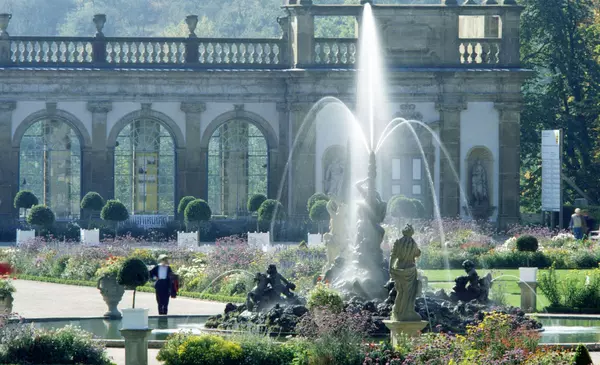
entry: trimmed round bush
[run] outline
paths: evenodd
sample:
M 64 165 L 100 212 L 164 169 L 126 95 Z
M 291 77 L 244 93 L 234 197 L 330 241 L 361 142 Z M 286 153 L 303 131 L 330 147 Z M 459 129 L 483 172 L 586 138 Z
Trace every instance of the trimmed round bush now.
M 309 215 L 310 219 L 314 222 L 321 223 L 329 220 L 330 218 L 329 211 L 328 213 L 327 206 L 328 202 L 323 200 L 319 200 L 314 203 L 310 211 Z
M 180 217 L 183 217 L 185 213 L 185 209 L 187 208 L 188 204 L 195 200 L 196 200 L 196 198 L 192 196 L 184 196 L 186 197 L 182 197 L 179 203 L 178 207 L 177 212 Z
M 81 209 L 85 210 L 94 211 L 101 211 L 105 204 L 105 202 L 102 196 L 96 192 L 89 192 L 81 199 Z
M 329 201 L 330 198 L 325 194 L 321 193 L 315 193 L 308 199 L 307 204 L 307 212 L 311 213 L 310 212 L 311 210 L 313 205 L 318 201 Z
M 398 195 L 391 198 L 388 204 L 388 211 L 390 215 L 396 218 L 423 218 L 425 214 L 425 210 L 421 200 L 409 198 L 402 195 Z
M 266 199 L 261 205 L 258 211 L 258 217 L 259 221 L 265 223 L 269 223 L 273 220 L 280 220 L 284 218 L 285 214 L 283 206 L 279 201 L 272 199 Z
M 104 206 L 101 211 L 101 219 L 106 221 L 119 222 L 125 221 L 129 218 L 129 214 L 124 204 L 117 200 L 108 200 Z
M 146 265 L 143 261 L 138 258 L 128 258 L 123 264 L 117 275 L 117 280 L 119 284 L 124 286 L 128 289 L 134 291 L 133 300 L 133 308 L 135 308 L 135 294 L 137 286 L 143 286 L 148 282 L 149 278 L 149 273 L 148 269 Z
M 211 219 L 212 213 L 210 207 L 206 201 L 201 199 L 197 199 L 188 203 L 187 207 L 185 209 L 184 214 L 186 222 L 196 222 L 207 221 Z
M 263 194 L 254 194 L 248 199 L 247 206 L 247 210 L 250 212 L 257 212 L 263 202 L 267 200 L 267 197 Z
M 517 238 L 516 245 L 518 251 L 523 252 L 535 252 L 537 251 L 539 246 L 537 238 L 533 236 L 529 235 L 525 235 Z
M 27 223 L 32 225 L 46 228 L 50 227 L 54 224 L 55 220 L 55 215 L 51 209 L 43 205 L 34 205 L 30 210 L 27 217 Z
M 334 290 L 329 288 L 322 284 L 318 284 L 314 289 L 310 291 L 309 296 L 307 302 L 307 307 L 311 310 L 315 308 L 325 308 L 337 313 L 341 312 L 343 308 L 343 302 L 342 298 L 338 292 Z
M 15 197 L 14 202 L 14 207 L 18 209 L 22 208 L 25 209 L 30 209 L 33 205 L 38 205 L 39 202 L 37 197 L 30 191 L 25 190 L 23 191 L 19 191 Z

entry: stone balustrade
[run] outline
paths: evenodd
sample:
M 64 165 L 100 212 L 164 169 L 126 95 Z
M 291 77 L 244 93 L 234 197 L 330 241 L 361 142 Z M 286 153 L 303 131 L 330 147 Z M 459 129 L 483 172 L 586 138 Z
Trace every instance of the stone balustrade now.
M 185 19 L 190 32 L 189 37 L 171 38 L 159 37 L 105 37 L 102 30 L 107 19 L 105 15 L 97 14 L 93 19 L 97 30 L 96 37 L 9 36 L 7 30 L 11 18 L 10 14 L 0 14 L 0 67 L 125 67 L 152 68 L 161 67 L 197 69 L 243 68 L 257 69 L 322 68 L 356 68 L 358 38 L 315 38 L 315 17 L 336 16 L 354 17 L 360 27 L 362 12 L 362 5 L 315 5 L 305 1 L 290 1 L 284 8 L 289 16 L 278 19 L 283 35 L 279 38 L 200 38 L 195 35 L 197 16 L 191 15 Z M 388 65 L 406 67 L 519 67 L 519 20 L 522 7 L 509 0 L 500 3 L 489 0 L 480 6 L 469 1 L 460 6 L 454 0 L 446 0 L 442 5 L 373 5 L 373 12 L 379 26 L 382 46 Z M 465 18 L 484 20 L 481 24 L 481 32 L 465 36 L 463 32 Z

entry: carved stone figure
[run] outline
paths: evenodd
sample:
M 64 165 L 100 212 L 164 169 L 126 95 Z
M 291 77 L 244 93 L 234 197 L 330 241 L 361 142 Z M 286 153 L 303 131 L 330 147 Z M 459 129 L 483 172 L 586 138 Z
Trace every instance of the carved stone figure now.
M 268 268 L 266 274 L 261 273 L 257 273 L 254 278 L 255 286 L 247 295 L 246 306 L 250 311 L 261 311 L 270 308 L 274 305 L 285 302 L 292 304 L 297 304 L 297 297 L 289 290 L 295 290 L 296 286 L 290 282 L 277 272 L 276 266 L 271 264 Z M 283 294 L 285 298 L 280 297 Z
M 295 290 L 296 286 L 295 284 L 290 282 L 281 275 L 277 271 L 276 265 L 270 264 L 267 270 L 267 276 L 268 282 L 272 290 L 275 297 L 279 299 L 282 293 L 286 298 L 293 298 L 294 294 L 289 290 Z
M 358 208 L 357 237 L 358 256 L 359 265 L 367 269 L 380 267 L 383 262 L 383 254 L 380 246 L 384 236 L 385 231 L 381 224 L 385 218 L 387 204 L 381 198 L 378 192 L 365 189 L 365 184 L 372 184 L 371 179 L 369 178 L 357 183 L 356 186 L 364 201 L 360 203 Z
M 392 249 L 390 264 L 390 273 L 391 277 L 394 282 L 394 287 L 397 293 L 392 310 L 391 320 L 407 322 L 420 321 L 421 317 L 415 310 L 415 301 L 417 296 L 421 291 L 415 260 L 420 256 L 421 252 L 417 244 L 412 237 L 414 233 L 412 226 L 408 225 L 402 231 L 403 237 L 395 242 Z
M 348 219 L 348 209 L 346 205 L 332 198 L 329 201 L 326 206 L 330 216 L 330 225 L 329 232 L 324 234 L 323 238 L 327 249 L 327 266 L 331 265 L 337 257 L 341 255 L 347 246 L 348 236 L 348 231 L 347 227 Z
M 488 202 L 487 174 L 487 173 L 480 159 L 478 159 L 473 167 L 471 177 L 471 181 L 472 195 L 473 203 L 479 205 Z
M 472 300 L 476 300 L 481 303 L 487 303 L 489 299 L 489 293 L 491 286 L 492 278 L 489 272 L 485 277 L 481 278 L 478 275 L 473 262 L 469 260 L 464 261 L 462 266 L 467 274 L 466 276 L 461 276 L 455 279 L 455 286 L 452 293 L 450 295 L 451 300 L 456 301 L 463 301 L 468 302 Z
M 342 190 L 344 179 L 344 165 L 340 158 L 335 158 L 328 166 L 325 175 L 325 190 L 326 194 L 333 196 L 339 196 L 342 194 Z
M 269 287 L 268 283 L 267 275 L 260 273 L 256 273 L 254 280 L 255 285 L 253 289 L 247 294 L 246 305 L 248 310 L 252 311 L 259 308 L 260 304 L 264 297 L 269 297 L 271 289 Z

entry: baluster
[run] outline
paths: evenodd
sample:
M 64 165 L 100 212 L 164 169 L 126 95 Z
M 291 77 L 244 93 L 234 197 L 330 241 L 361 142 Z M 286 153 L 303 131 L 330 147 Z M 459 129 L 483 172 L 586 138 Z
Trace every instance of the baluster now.
M 240 46 L 240 63 L 244 64 L 247 63 L 247 45 L 243 43 L 241 43 Z
M 55 58 L 56 62 L 60 63 L 64 63 L 63 58 L 63 52 L 62 48 L 65 42 L 63 41 L 56 41 L 58 42 L 54 42 L 55 48 Z
M 155 48 L 157 52 L 158 59 L 157 63 L 171 63 L 169 58 L 169 54 L 168 50 L 169 50 L 168 46 L 166 42 L 160 42 L 155 44 Z M 167 50 L 167 52 L 165 52 L 165 47 Z
M 231 64 L 231 44 L 227 43 L 225 44 L 223 44 L 223 62 L 229 64 Z
M 331 48 L 329 43 L 325 43 L 324 50 L 325 57 L 324 55 L 325 62 L 326 64 L 330 64 L 332 60 L 331 57 Z
M 214 47 L 212 43 L 213 42 L 209 42 L 206 49 L 207 53 L 207 63 L 211 64 L 214 63 L 215 58 L 214 51 Z
M 259 43 L 256 45 L 257 61 L 255 61 L 259 64 L 264 64 L 264 54 L 263 45 Z
M 473 52 L 474 56 L 473 57 L 474 63 L 480 64 L 481 62 L 482 64 L 481 56 L 482 50 L 481 43 L 478 42 L 474 44 L 473 48 Z
M 237 64 L 239 60 L 239 56 L 238 52 L 239 52 L 238 44 L 236 43 L 232 43 L 231 46 L 231 53 L 230 62 L 233 64 Z
M 176 42 L 170 42 L 172 43 L 167 43 L 167 54 L 168 54 L 167 58 L 168 62 L 173 63 L 179 63 L 179 58 L 177 50 L 178 50 Z
M 264 48 L 266 55 L 267 55 L 266 60 L 268 64 L 274 64 L 274 46 L 270 44 L 266 43 Z
M 492 63 L 497 64 L 499 64 L 501 60 L 500 59 L 501 56 L 500 55 L 501 48 L 500 43 L 495 43 L 492 48 L 491 51 L 491 53 Z
M 247 63 L 251 64 L 255 63 L 255 47 L 253 43 L 249 43 L 248 48 L 248 61 Z
M 459 53 L 459 62 L 462 64 L 466 63 L 465 54 L 466 50 L 465 45 L 462 41 L 459 45 L 458 51 Z
M 107 62 L 110 63 L 117 63 L 116 60 L 116 54 L 114 44 L 113 42 L 108 42 L 107 45 Z
M 340 46 L 340 63 L 345 65 L 348 64 L 348 46 L 346 43 L 342 43 Z
M 355 43 L 352 43 L 350 46 L 350 51 L 349 62 L 350 64 L 354 64 L 356 63 L 356 59 L 357 47 Z
M 126 63 L 134 63 L 134 59 L 136 50 L 134 49 L 134 45 L 133 43 L 125 42 L 121 42 L 123 43 L 119 43 L 119 47 L 125 54 L 123 61 Z
M 22 52 L 21 47 L 22 43 L 20 42 L 16 42 L 12 44 L 15 45 L 14 57 L 13 61 L 17 62 L 17 63 L 21 62 L 21 58 Z
M 315 58 L 314 60 L 315 64 L 319 64 L 322 63 L 321 53 L 321 49 L 322 49 L 321 43 L 316 42 L 315 45 L 314 54 L 315 52 Z
M 200 63 L 204 63 L 206 62 L 206 58 L 205 54 L 206 52 L 206 48 L 204 44 L 205 43 L 200 43 L 199 46 L 199 61 Z
M 86 50 L 86 55 L 85 62 L 92 62 L 93 60 L 93 47 L 91 42 L 86 42 L 85 45 L 84 49 Z
M 487 43 L 481 43 L 481 55 L 480 53 L 481 62 L 482 64 L 486 64 L 490 63 L 490 44 L 486 42 Z
M 466 47 L 467 57 L 466 55 L 467 63 L 469 64 L 473 63 L 473 57 L 472 59 L 473 49 L 473 44 L 469 42 Z
M 280 63 L 281 65 L 280 52 L 280 48 L 278 44 L 274 44 L 272 48 L 273 56 L 273 64 L 279 65 Z
M 179 63 L 183 63 L 185 62 L 186 52 L 185 45 L 183 42 L 178 45 Z
M 214 55 L 215 63 L 219 64 L 224 63 L 223 56 L 223 51 L 221 43 L 216 43 L 216 44 L 214 48 L 215 57 Z
M 332 46 L 331 51 L 333 56 L 332 59 L 332 63 L 337 64 L 341 63 L 340 62 L 339 47 L 338 43 L 334 43 Z

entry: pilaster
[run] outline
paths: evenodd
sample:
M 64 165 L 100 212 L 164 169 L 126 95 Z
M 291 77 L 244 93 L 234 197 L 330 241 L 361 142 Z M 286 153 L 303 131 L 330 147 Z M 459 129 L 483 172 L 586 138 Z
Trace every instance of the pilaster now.
M 182 189 L 176 193 L 176 206 L 181 198 L 181 197 L 189 195 L 200 198 L 207 199 L 207 176 L 208 172 L 207 159 L 207 150 L 203 151 L 200 144 L 201 136 L 201 120 L 202 114 L 206 109 L 206 104 L 202 102 L 182 102 L 180 108 L 185 113 L 186 125 L 186 148 L 181 150 L 178 154 L 178 161 L 182 161 L 184 173 L 181 177 L 179 186 Z
M 499 112 L 499 193 L 498 224 L 501 229 L 509 225 L 518 223 L 520 215 L 519 211 L 520 191 L 520 116 L 523 106 L 522 102 L 516 101 L 511 102 L 499 102 L 495 103 L 495 107 Z
M 460 214 L 460 180 L 458 182 L 454 172 L 460 172 L 460 132 L 461 112 L 468 107 L 463 97 L 458 96 L 456 97 L 444 97 L 443 100 L 436 104 L 436 108 L 440 113 L 440 138 L 442 143 L 448 152 L 448 156 L 440 156 L 440 195 L 438 196 L 441 213 L 443 217 L 458 217 Z
M 290 104 L 290 153 L 292 157 L 288 176 L 289 182 L 288 186 L 291 190 L 290 209 L 292 214 L 297 215 L 307 215 L 306 208 L 306 203 L 308 199 L 316 191 L 315 182 L 315 178 L 316 130 L 314 120 L 309 120 L 304 123 L 314 103 L 304 102 Z
M 16 102 L 12 101 L 2 101 L 0 104 L 0 161 L 2 161 L 0 164 L 0 217 L 4 217 L 8 218 L 16 216 L 16 211 L 13 206 L 13 200 L 19 189 L 18 179 L 19 171 L 19 148 L 12 148 L 12 114 L 16 107 Z
M 292 189 L 289 189 L 290 183 L 288 179 L 287 162 L 289 157 L 290 143 L 290 113 L 291 109 L 289 104 L 285 102 L 276 103 L 276 109 L 278 113 L 278 117 L 279 131 L 277 160 L 270 160 L 270 178 L 269 195 L 275 197 L 279 198 L 286 209 L 288 215 L 292 214 L 291 208 L 292 208 L 290 193 Z
M 112 198 L 114 194 L 114 149 L 107 149 L 107 115 L 112 109 L 112 102 L 106 101 L 93 101 L 87 103 L 87 109 L 92 113 L 92 128 L 91 132 L 92 138 L 91 148 L 84 148 L 82 152 L 82 160 L 81 180 L 82 187 L 81 192 L 83 196 L 88 192 L 93 191 L 97 192 L 106 199 Z

